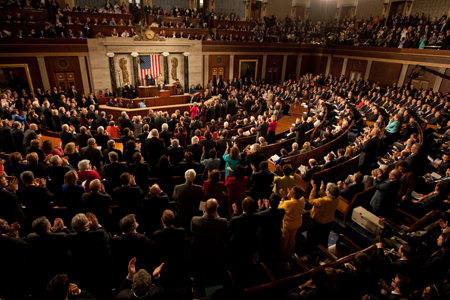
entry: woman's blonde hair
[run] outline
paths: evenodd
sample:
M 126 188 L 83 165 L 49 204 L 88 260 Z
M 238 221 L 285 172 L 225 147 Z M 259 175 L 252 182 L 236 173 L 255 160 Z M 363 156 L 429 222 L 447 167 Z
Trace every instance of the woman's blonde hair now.
M 277 121 L 277 116 L 275 115 L 271 115 L 271 120 L 272 122 Z
M 71 155 L 75 153 L 76 151 L 75 144 L 72 142 L 68 143 L 67 143 L 64 149 L 64 154 L 69 155 Z
M 67 186 L 76 186 L 78 179 L 77 172 L 73 170 L 69 171 L 64 175 L 64 184 Z
M 352 158 L 354 157 L 354 151 L 352 147 L 346 147 L 346 151 L 344 155 L 345 156 Z
M 26 160 L 30 163 L 37 163 L 39 160 L 38 156 L 36 152 L 32 152 L 26 155 Z

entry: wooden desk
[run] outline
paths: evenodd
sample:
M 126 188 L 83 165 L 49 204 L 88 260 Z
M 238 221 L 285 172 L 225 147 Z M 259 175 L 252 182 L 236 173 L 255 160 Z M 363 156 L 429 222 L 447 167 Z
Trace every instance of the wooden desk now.
M 158 96 L 157 86 L 155 85 L 151 86 L 139 86 L 139 96 L 140 98 L 153 97 Z
M 165 98 L 170 97 L 170 91 L 168 90 L 163 90 L 159 91 L 159 97 L 161 98 Z
M 76 12 L 72 12 L 64 11 L 62 12 L 64 16 L 66 21 L 67 21 L 67 17 L 70 16 L 72 20 L 72 23 L 78 17 L 83 24 L 89 16 L 91 22 L 94 22 L 94 19 L 97 18 L 98 22 L 101 23 L 104 17 L 109 23 L 113 17 L 114 18 L 117 24 L 121 18 L 126 24 L 130 20 L 132 20 L 132 15 L 130 14 L 120 14 L 98 13 L 92 13 Z
M 4 20 L 6 16 L 9 15 L 13 18 L 13 21 L 15 18 L 17 13 L 20 13 L 23 20 L 24 21 L 26 22 L 30 15 L 33 15 L 35 20 L 39 22 L 44 22 L 48 21 L 48 17 L 47 10 L 30 10 L 26 9 L 10 8 L 1 8 L 0 11 L 0 18 Z
M 151 108 L 155 106 L 162 106 L 182 104 L 189 103 L 190 99 L 191 99 L 191 95 L 180 95 L 172 96 L 166 95 L 168 96 L 160 97 L 149 97 L 129 99 L 125 98 L 116 98 L 122 100 L 124 107 L 128 107 L 128 102 L 132 101 L 135 107 L 139 107 L 140 102 L 143 100 L 148 108 Z

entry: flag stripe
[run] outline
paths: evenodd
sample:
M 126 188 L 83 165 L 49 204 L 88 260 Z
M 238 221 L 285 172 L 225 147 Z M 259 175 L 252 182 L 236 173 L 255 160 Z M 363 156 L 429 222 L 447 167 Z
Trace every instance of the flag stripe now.
M 144 55 L 140 56 L 140 63 L 139 68 L 140 66 L 141 84 L 143 86 L 145 86 L 145 76 L 151 74 L 155 79 L 156 81 L 156 78 L 159 74 L 161 69 L 160 66 L 160 59 L 159 55 Z

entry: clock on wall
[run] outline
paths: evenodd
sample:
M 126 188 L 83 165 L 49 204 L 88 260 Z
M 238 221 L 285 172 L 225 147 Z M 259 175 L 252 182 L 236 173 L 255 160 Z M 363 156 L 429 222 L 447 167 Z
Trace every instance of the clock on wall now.
M 223 61 L 222 56 L 221 58 L 220 56 L 216 58 L 216 64 L 218 65 L 222 64 Z
M 65 59 L 59 59 L 58 61 L 58 65 L 61 69 L 65 69 L 68 68 L 69 64 L 67 60 Z
M 359 61 L 355 61 L 353 65 L 353 66 L 355 69 L 359 69 L 361 65 L 361 62 Z
M 272 63 L 275 64 L 277 64 L 278 60 L 278 56 L 274 56 L 272 59 Z

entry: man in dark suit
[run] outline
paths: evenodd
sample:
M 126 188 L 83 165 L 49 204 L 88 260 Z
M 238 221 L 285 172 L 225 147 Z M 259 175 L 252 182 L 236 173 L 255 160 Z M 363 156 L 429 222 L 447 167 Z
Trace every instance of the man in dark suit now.
M 81 128 L 80 126 L 80 133 L 77 133 L 75 137 L 76 137 L 76 141 L 80 149 L 87 146 L 88 144 L 88 140 L 93 137 L 92 136 L 90 133 L 90 131 L 88 131 L 86 127 L 82 126 Z
M 193 153 L 187 151 L 184 155 L 185 156 L 185 160 L 181 161 L 178 165 L 178 173 L 181 175 L 185 174 L 186 171 L 190 169 L 194 170 L 196 173 L 197 174 L 201 173 L 201 165 L 197 162 L 194 161 L 194 157 Z
M 309 163 L 309 168 L 303 173 L 301 173 L 301 176 L 304 181 L 310 181 L 314 173 L 321 171 L 321 169 L 318 165 L 316 160 L 314 159 L 310 159 L 308 163 Z
M 162 125 L 162 130 L 159 134 L 159 138 L 163 139 L 166 147 L 170 147 L 171 143 L 171 139 L 173 138 L 173 132 L 171 132 L 168 130 L 168 126 L 166 122 L 165 124 Z
M 256 173 L 260 171 L 260 163 L 264 161 L 265 160 L 265 156 L 264 154 L 260 152 L 261 148 L 261 144 L 256 143 L 252 145 L 251 149 L 251 153 L 247 155 L 246 161 L 247 165 L 247 176 L 250 177 L 252 172 L 251 165 L 255 166 Z
M 28 271 L 29 266 L 28 261 L 24 258 L 28 257 L 28 244 L 23 239 L 19 237 L 20 224 L 16 223 L 9 225 L 7 221 L 3 219 L 0 219 L 0 256 L 9 258 L 2 261 L 2 268 L 8 268 L 9 272 L 0 272 L 0 297 L 8 299 L 27 299 L 30 293 L 28 287 L 25 287 L 17 281 L 17 278 L 24 275 L 24 271 Z
M 158 184 L 154 184 L 149 188 L 149 192 L 143 200 L 143 210 L 142 227 L 148 237 L 151 238 L 153 232 L 157 230 L 161 227 L 160 218 L 164 211 L 169 208 L 169 198 L 167 194 L 161 190 Z
M 0 218 L 10 223 L 14 223 L 17 222 L 23 224 L 25 217 L 24 213 L 20 205 L 21 204 L 18 199 L 15 193 L 17 191 L 18 185 L 16 181 L 11 182 L 9 189 L 7 189 L 8 181 L 3 174 L 0 177 L 0 198 L 2 199 L 0 202 Z
M 185 172 L 184 176 L 186 180 L 185 184 L 176 185 L 173 194 L 172 199 L 177 202 L 176 214 L 182 227 L 188 232 L 190 231 L 190 224 L 192 217 L 199 215 L 199 205 L 202 199 L 203 195 L 202 186 L 194 184 L 196 176 L 196 172 L 193 170 L 189 170 Z
M 198 275 L 209 276 L 220 275 L 225 266 L 226 254 L 225 241 L 228 232 L 226 219 L 220 217 L 217 213 L 218 204 L 216 199 L 210 199 L 206 201 L 203 213 L 203 216 L 196 216 L 192 218 L 191 225 L 192 232 L 194 237 L 192 241 L 189 254 L 189 258 L 192 263 L 194 274 Z M 212 258 L 215 262 L 215 267 L 212 269 L 204 263 L 205 260 L 209 261 Z
M 142 208 L 141 207 L 142 202 L 144 195 L 143 191 L 140 187 L 136 185 L 135 178 L 127 172 L 120 175 L 119 180 L 121 186 L 114 188 L 112 195 L 113 202 L 118 204 L 120 212 L 120 217 L 130 214 L 134 214 L 140 217 Z
M 11 131 L 8 120 L 2 120 L 2 126 L 0 132 L 1 135 L 3 139 L 5 149 L 3 149 L 7 152 L 13 152 L 14 146 L 14 142 L 12 138 Z
M 145 78 L 146 80 L 146 84 L 147 86 L 151 86 L 155 85 L 155 80 L 152 74 L 147 74 Z
M 333 167 L 336 166 L 335 157 L 333 153 L 331 152 L 329 153 L 328 153 L 326 157 L 327 161 L 322 165 L 322 169 L 320 170 L 325 170 Z
M 198 163 L 200 162 L 201 157 L 203 150 L 202 152 L 202 147 L 199 143 L 199 140 L 197 136 L 193 136 L 191 140 L 191 145 L 187 146 L 186 152 L 191 152 L 193 155 L 193 160 Z
M 102 111 L 97 118 L 96 122 L 98 127 L 102 126 L 105 130 L 108 126 L 108 123 L 105 117 L 106 115 L 107 114 L 103 111 Z
M 53 200 L 55 200 L 55 196 L 46 188 L 46 179 L 41 179 L 36 182 L 33 173 L 30 171 L 26 171 L 21 174 L 20 178 L 25 186 L 25 187 L 18 189 L 16 193 L 19 201 L 22 205 L 26 207 L 26 222 L 28 225 L 32 222 L 38 217 L 42 216 L 51 217 L 53 208 L 52 205 Z
M 358 167 L 360 171 L 364 174 L 369 174 L 372 164 L 375 160 L 379 146 L 380 146 L 381 142 L 380 138 L 378 136 L 379 130 L 375 128 L 370 133 L 370 137 L 363 142 L 358 145 L 361 150 Z
M 305 141 L 305 134 L 308 130 L 309 127 L 306 121 L 307 121 L 307 115 L 303 115 L 302 118 L 301 122 L 300 119 L 297 119 L 297 122 L 294 128 L 295 133 L 296 131 L 296 136 L 295 141 L 299 146 L 299 148 L 302 148 Z
M 105 188 L 102 182 L 98 179 L 93 179 L 89 184 L 90 193 L 84 193 L 82 196 L 82 200 L 84 204 L 85 210 L 90 212 L 94 214 L 102 225 L 109 230 L 112 230 L 116 225 L 113 221 L 112 213 L 110 207 L 112 204 L 112 200 L 109 194 L 105 193 Z
M 385 217 L 389 218 L 396 209 L 397 205 L 397 199 L 396 199 L 400 186 L 400 179 L 402 175 L 401 171 L 397 169 L 392 170 L 389 174 L 389 179 L 385 181 L 381 181 L 382 172 L 378 169 L 372 172 L 373 180 L 374 181 L 375 193 L 372 198 L 370 202 L 374 214 Z
M 150 267 L 149 255 L 150 251 L 150 240 L 144 235 L 136 231 L 137 226 L 135 214 L 128 214 L 120 220 L 119 224 L 122 234 L 118 236 L 114 236 L 111 240 L 110 245 L 110 249 L 119 271 L 117 280 L 118 279 L 120 283 L 126 275 L 126 270 L 118 267 L 127 265 L 131 259 L 136 258 L 136 265 L 137 269 L 149 269 Z
M 126 113 L 127 112 L 122 112 L 120 117 L 118 119 L 118 123 L 119 121 L 121 131 L 122 131 L 126 128 L 133 129 L 134 127 L 129 117 Z
M 13 142 L 13 150 L 18 152 L 20 153 L 24 153 L 25 148 L 23 147 L 24 135 L 23 131 L 21 130 L 21 126 L 20 122 L 16 121 L 13 123 L 13 127 L 10 131 Z
M 112 139 L 105 131 L 103 127 L 99 127 L 98 129 L 97 127 L 97 134 L 94 134 L 94 137 L 96 141 L 98 147 L 101 147 L 101 151 L 102 150 L 107 148 L 107 142 Z
M 120 181 L 119 179 L 122 174 L 128 171 L 128 168 L 126 164 L 118 162 L 118 156 L 116 152 L 109 152 L 108 157 L 110 161 L 110 164 L 106 164 L 104 167 L 104 175 L 105 177 L 109 182 L 110 187 L 115 188 L 120 186 Z
M 164 263 L 164 267 L 161 275 L 165 278 L 170 278 L 169 282 L 176 282 L 184 274 L 182 269 L 180 273 L 180 268 L 183 268 L 183 262 L 184 256 L 182 253 L 183 246 L 185 238 L 185 230 L 174 226 L 175 216 L 171 210 L 168 209 L 163 211 L 161 221 L 163 227 L 153 233 L 153 238 L 155 250 L 155 258 L 157 258 L 156 264 Z
M 112 152 L 116 152 L 118 155 L 118 160 L 120 163 L 123 159 L 123 153 L 119 149 L 115 149 L 115 141 L 112 139 L 107 142 L 107 148 L 105 149 L 103 149 L 103 156 L 105 163 L 109 163 L 109 153 Z
M 76 136 L 73 134 L 75 130 L 73 127 L 70 127 L 66 124 L 65 123 L 62 127 L 62 131 L 58 133 L 62 143 L 62 149 L 64 149 L 67 144 L 71 142 L 74 142 L 74 144 L 76 140 Z
M 202 122 L 200 120 L 199 122 L 199 117 L 197 114 L 194 118 L 195 120 L 189 124 L 190 132 L 191 132 L 191 136 L 194 136 L 197 129 L 201 129 L 203 126 Z
M 32 224 L 32 233 L 28 234 L 27 239 L 30 250 L 29 260 L 31 269 L 31 273 L 35 279 L 33 281 L 33 290 L 35 295 L 40 295 L 45 297 L 45 288 L 47 284 L 55 274 L 63 274 L 68 272 L 70 261 L 70 254 L 64 237 L 71 231 L 65 227 L 62 219 L 58 218 L 54 220 L 53 227 L 46 217 L 38 217 Z
M 252 213 L 255 211 L 255 201 L 250 197 L 246 197 L 242 202 L 242 209 L 243 213 L 239 215 L 238 209 L 234 203 L 232 206 L 234 212 L 229 223 L 228 228 L 232 233 L 230 247 L 230 254 L 234 266 L 240 266 L 251 265 L 253 255 L 257 248 L 257 231 L 260 225 L 260 215 Z
M 27 147 L 25 151 L 27 155 L 28 154 L 34 152 L 38 155 L 38 160 L 40 163 L 44 162 L 45 158 L 44 154 L 42 150 L 39 146 L 40 143 L 38 139 L 33 139 L 35 140 L 31 140 L 30 144 L 31 145 Z
M 227 137 L 228 135 L 228 130 L 225 129 L 220 132 L 220 139 L 217 140 L 216 144 L 217 144 L 216 148 L 218 157 L 221 159 L 227 148 L 227 144 L 230 149 L 232 148 L 232 140 Z
M 68 97 L 71 99 L 73 98 L 77 101 L 79 100 L 79 96 L 80 96 L 74 85 L 71 85 L 71 88 L 68 93 Z
M 260 171 L 256 173 L 256 166 L 251 166 L 253 172 L 251 176 L 250 181 L 251 189 L 249 195 L 253 199 L 266 199 L 270 197 L 272 188 L 271 187 L 273 183 L 274 178 L 274 174 L 268 169 L 268 161 L 264 161 L 260 163 Z
M 280 238 L 282 234 L 281 225 L 285 214 L 285 210 L 278 207 L 281 199 L 279 195 L 273 192 L 268 200 L 258 200 L 259 209 L 257 215 L 260 215 L 260 226 L 257 233 L 259 240 L 259 245 L 258 250 L 261 261 L 277 261 L 280 249 L 279 248 Z
M 236 114 L 237 102 L 233 97 L 226 102 L 227 113 L 232 115 L 233 117 Z
M 164 91 L 165 89 L 165 85 L 162 80 L 161 80 L 158 85 L 158 91 Z
M 99 224 L 95 215 L 88 213 L 85 215 L 80 213 L 74 216 L 71 222 L 72 227 L 75 232 L 67 235 L 65 239 L 67 243 L 72 256 L 73 264 L 73 273 L 74 282 L 76 282 L 94 294 L 101 294 L 110 289 L 112 285 L 112 278 L 114 262 L 110 252 L 107 246 L 110 242 L 112 234 Z M 85 272 L 90 268 L 94 268 L 97 272 Z
M 256 139 L 258 141 L 259 137 L 263 136 L 266 141 L 268 140 L 268 133 L 269 123 L 266 122 L 267 118 L 264 116 L 260 116 L 255 128 L 257 132 Z
M 346 156 L 345 155 L 345 149 L 341 148 L 337 150 L 338 158 L 336 158 L 335 163 L 336 161 L 336 165 L 337 165 L 346 161 L 350 158 Z
M 165 143 L 163 139 L 159 138 L 159 135 L 157 129 L 153 129 L 150 133 L 151 137 L 146 139 L 145 142 L 145 146 L 147 150 L 146 160 L 149 164 L 151 169 L 155 167 L 157 164 L 160 157 L 164 154 L 165 150 Z
M 35 139 L 39 139 L 37 134 L 36 133 L 36 132 L 38 129 L 37 125 L 33 123 L 31 124 L 29 129 L 25 131 L 23 141 L 23 149 L 26 149 L 29 145 L 30 147 L 30 142 Z
M 132 85 L 131 85 L 129 81 L 128 81 L 126 85 L 124 87 L 124 92 L 126 93 L 126 97 L 131 99 L 132 97 L 133 99 L 134 93 L 134 89 Z
M 94 148 L 95 142 L 96 142 L 94 138 L 89 138 L 87 142 L 87 146 L 83 148 L 81 148 L 80 153 L 80 154 L 83 159 L 87 159 L 89 160 L 91 165 L 96 167 L 99 174 L 103 174 L 103 156 L 101 151 L 95 147 Z
M 70 124 L 70 118 L 66 113 L 66 109 L 64 107 L 60 107 L 58 116 L 60 120 L 60 123 L 61 125 L 66 124 Z
M 105 95 L 104 93 L 105 97 L 111 97 L 114 95 L 108 90 L 110 89 L 106 89 L 105 91 Z
M 363 176 L 362 172 L 358 172 L 353 175 L 352 179 L 352 183 L 348 185 L 340 181 L 336 184 L 340 187 L 340 196 L 350 201 L 352 200 L 352 199 L 355 195 L 364 191 Z

